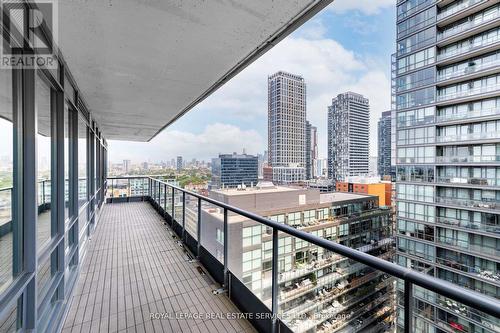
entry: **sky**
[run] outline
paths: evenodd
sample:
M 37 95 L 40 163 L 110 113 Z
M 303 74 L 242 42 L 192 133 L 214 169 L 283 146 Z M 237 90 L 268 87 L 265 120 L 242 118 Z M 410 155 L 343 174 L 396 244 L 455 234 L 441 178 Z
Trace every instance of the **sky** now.
M 147 161 L 151 162 L 166 161 L 180 155 L 187 159 L 209 160 L 221 153 L 242 152 L 243 148 L 250 154 L 263 153 L 267 148 L 267 76 L 281 70 L 302 75 L 307 85 L 307 119 L 318 128 L 319 158 L 327 158 L 327 106 L 331 104 L 332 98 L 343 92 L 352 91 L 365 95 L 370 100 L 370 156 L 377 156 L 377 122 L 382 112 L 390 109 L 390 67 L 391 55 L 395 49 L 395 0 L 335 0 L 334 2 L 252 64 L 148 143 L 110 141 L 108 150 L 110 162 L 119 162 L 126 158 L 136 162 Z

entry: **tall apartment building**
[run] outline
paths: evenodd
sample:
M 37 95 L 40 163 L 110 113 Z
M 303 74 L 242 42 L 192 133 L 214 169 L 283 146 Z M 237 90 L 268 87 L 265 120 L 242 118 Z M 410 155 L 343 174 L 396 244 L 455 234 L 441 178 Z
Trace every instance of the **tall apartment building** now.
M 279 248 L 279 271 L 278 282 L 279 308 L 278 312 L 292 332 L 383 332 L 392 324 L 394 311 L 393 294 L 394 279 L 382 273 L 301 240 L 280 233 L 278 242 Z M 210 198 L 265 216 L 270 219 L 385 259 L 391 258 L 393 254 L 392 228 L 390 224 L 390 210 L 378 207 L 378 197 L 348 193 L 335 193 L 321 194 L 319 190 L 270 185 L 243 189 L 220 189 L 209 192 Z M 266 307 L 271 305 L 271 284 L 272 232 L 264 226 L 229 211 L 228 220 L 229 246 L 228 253 L 228 267 Z M 223 260 L 223 210 L 211 205 L 207 205 L 202 208 L 202 233 L 205 238 L 204 247 L 211 253 L 215 253 L 218 260 Z M 186 216 L 196 216 L 196 208 L 186 206 Z M 187 228 L 195 228 L 195 218 L 186 218 Z
M 378 123 L 378 175 L 382 176 L 391 175 L 393 174 L 393 169 L 391 165 L 391 111 L 387 111 L 382 113 L 382 115 Z
M 232 188 L 244 185 L 247 186 L 252 186 L 257 184 L 258 180 L 258 158 L 255 156 L 244 154 L 238 154 L 234 153 L 232 154 L 220 154 L 218 158 L 212 159 L 212 173 L 211 188 L 232 187 Z
M 176 165 L 177 172 L 178 171 L 182 170 L 184 165 L 183 164 L 183 160 L 182 156 L 177 156 Z
M 397 51 L 394 62 L 397 145 L 397 199 L 398 263 L 465 287 L 500 299 L 500 5 L 498 1 L 471 0 L 445 1 L 423 0 L 397 1 Z M 422 332 L 499 332 L 499 321 L 440 296 L 429 293 L 416 292 L 418 311 L 415 318 L 415 330 Z
M 273 181 L 279 183 L 295 183 L 306 179 L 306 86 L 303 77 L 296 75 L 280 71 L 268 77 L 268 143 L 269 165 L 272 167 Z
M 336 181 L 343 181 L 346 177 L 353 176 L 367 175 L 369 171 L 369 100 L 360 94 L 349 92 L 337 95 L 332 101 L 332 105 L 328 107 L 328 177 Z
M 318 157 L 318 146 L 317 127 L 311 125 L 309 121 L 306 121 L 306 179 L 311 179 L 315 178 L 316 173 L 315 171 L 316 167 L 315 162 Z

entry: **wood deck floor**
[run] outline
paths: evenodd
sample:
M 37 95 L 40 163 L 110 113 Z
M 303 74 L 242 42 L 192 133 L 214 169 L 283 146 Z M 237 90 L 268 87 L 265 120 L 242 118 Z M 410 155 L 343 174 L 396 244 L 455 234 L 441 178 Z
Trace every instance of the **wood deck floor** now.
M 171 235 L 162 218 L 147 202 L 134 203 L 108 204 L 104 206 L 100 222 L 91 240 L 72 299 L 71 307 L 63 327 L 63 332 L 202 332 L 254 332 L 253 327 L 245 319 L 232 319 L 227 317 L 226 313 L 239 313 L 238 309 L 229 300 L 225 295 L 213 295 L 211 291 L 217 287 L 207 275 L 200 274 L 197 263 L 190 263 L 187 256 Z M 152 314 L 166 317 L 162 319 L 151 318 Z M 206 319 L 216 313 L 216 319 Z

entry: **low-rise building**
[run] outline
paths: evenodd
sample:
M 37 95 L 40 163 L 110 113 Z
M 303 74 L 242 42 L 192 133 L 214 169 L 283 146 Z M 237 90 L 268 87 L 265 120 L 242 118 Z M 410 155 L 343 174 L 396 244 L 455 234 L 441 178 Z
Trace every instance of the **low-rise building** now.
M 291 329 L 296 332 L 314 331 L 319 332 L 335 332 L 345 328 L 360 330 L 373 328 L 393 316 L 393 280 L 386 275 L 301 240 L 279 233 L 279 313 Z M 379 207 L 377 196 L 348 193 L 333 193 L 323 194 L 317 189 L 277 186 L 268 183 L 245 189 L 222 189 L 210 191 L 209 197 L 266 217 L 276 222 L 285 224 L 335 242 L 390 260 L 392 255 L 393 243 L 389 209 Z M 271 306 L 272 249 L 272 229 L 239 215 L 228 213 L 228 264 L 231 271 L 267 306 Z M 223 262 L 224 237 L 223 210 L 206 204 L 201 210 L 203 223 L 201 232 L 202 244 L 208 252 L 216 254 L 214 259 Z M 186 219 L 187 229 L 193 230 L 194 219 Z

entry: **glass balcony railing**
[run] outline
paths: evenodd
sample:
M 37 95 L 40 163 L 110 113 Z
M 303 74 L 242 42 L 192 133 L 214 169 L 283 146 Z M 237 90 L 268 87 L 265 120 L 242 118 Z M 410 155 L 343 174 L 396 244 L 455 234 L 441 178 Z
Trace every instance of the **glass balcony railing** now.
M 491 13 L 487 16 L 479 16 L 475 18 L 471 21 L 468 21 L 464 23 L 445 30 L 437 34 L 437 40 L 439 41 L 444 39 L 458 34 L 471 29 L 485 23 L 492 21 L 498 18 L 500 13 L 497 9 L 497 11 Z M 451 13 L 447 16 L 452 15 Z M 438 14 L 438 19 L 440 19 L 439 16 Z
M 500 225 L 496 224 L 490 224 L 478 222 L 475 222 L 467 220 L 462 220 L 454 218 L 446 217 L 436 217 L 436 223 L 446 225 L 467 229 L 498 234 L 500 234 Z
M 8 187 L 10 188 L 1 188 L 0 191 L 0 226 L 10 222 L 12 218 L 12 188 Z
M 0 227 L 5 224 L 11 222 L 12 216 L 12 187 L 6 188 L 0 188 Z M 38 187 L 37 204 L 40 212 L 41 211 L 48 209 L 47 205 L 50 205 L 51 201 L 51 180 L 40 180 L 38 183 Z
M 449 204 L 459 206 L 466 206 L 485 209 L 500 209 L 500 202 L 496 200 L 492 199 L 489 200 L 485 199 L 481 200 L 463 199 L 458 198 L 440 197 L 436 197 L 436 202 L 439 203 Z
M 477 87 L 463 91 L 458 91 L 450 93 L 440 94 L 438 92 L 437 100 L 440 101 L 445 101 L 453 99 L 461 98 L 466 97 L 482 94 L 495 91 L 500 90 L 500 84 L 496 84 L 492 85 Z
M 471 177 L 446 176 L 438 176 L 435 181 L 438 183 L 455 184 L 459 185 L 461 184 L 468 185 L 487 186 L 485 187 L 491 186 L 493 187 L 500 186 L 500 179 L 494 178 Z
M 448 258 L 439 258 L 435 258 L 439 264 L 461 271 L 473 276 L 484 280 L 493 282 L 500 283 L 500 272 L 496 270 L 492 270 L 487 268 L 483 268 L 476 266 L 469 266 L 454 259 Z
M 441 136 L 436 136 L 436 142 L 439 143 L 455 142 L 462 141 L 469 141 L 489 139 L 496 139 L 500 138 L 500 131 L 496 131 L 494 132 L 484 132 L 470 133 L 453 135 Z
M 500 155 L 471 155 L 467 156 L 437 156 L 436 159 L 436 163 L 488 163 L 499 162 L 500 160 Z
M 454 69 L 450 71 L 446 72 L 442 71 L 438 71 L 437 78 L 438 82 L 464 76 L 469 75 L 480 72 L 485 70 L 497 68 L 500 64 L 500 59 L 496 59 L 492 61 L 482 63 L 456 70 Z
M 468 119 L 489 116 L 500 115 L 500 108 L 490 108 L 488 109 L 474 110 L 472 111 L 449 114 L 438 115 L 437 118 L 437 122 L 451 121 L 454 120 Z M 499 64 L 500 66 L 500 61 Z
M 275 316 L 271 325 L 290 329 L 295 332 L 350 332 L 369 331 L 378 327 L 391 327 L 393 320 L 385 321 L 393 315 L 393 289 L 395 277 L 403 283 L 406 296 L 400 300 L 407 320 L 400 321 L 412 328 L 413 290 L 415 286 L 439 294 L 445 294 L 456 302 L 460 302 L 492 316 L 500 318 L 500 302 L 494 299 L 390 262 L 392 258 L 392 239 L 382 239 L 354 249 L 312 234 L 286 224 L 273 221 L 202 195 L 184 190 L 166 182 L 148 177 L 138 177 L 142 186 L 140 192 L 164 218 L 173 231 L 198 260 L 223 287 L 231 285 L 231 299 L 239 299 L 240 312 L 250 313 L 261 310 Z M 241 223 L 252 228 L 246 236 L 234 231 Z M 243 299 L 259 300 L 259 304 L 253 303 L 249 309 Z M 298 256 L 305 249 L 311 253 L 312 257 Z M 246 253 L 247 249 L 258 250 L 259 255 Z M 293 252 L 291 264 L 285 260 Z M 291 250 L 289 243 L 302 250 Z M 108 179 L 108 194 L 112 185 L 112 181 Z M 174 204 L 169 206 L 167 200 L 170 196 Z
M 472 244 L 469 240 L 463 240 L 456 238 L 450 238 L 442 236 L 436 237 L 437 243 L 449 245 L 450 246 L 462 250 L 464 250 L 479 254 L 485 254 L 493 256 L 500 256 L 500 249 L 498 249 L 481 245 Z
M 437 15 L 437 19 L 438 21 L 453 15 L 466 9 L 478 3 L 489 1 L 487 0 L 470 0 L 466 1 L 463 1 L 459 4 L 451 6 L 446 9 L 442 11 Z
M 454 57 L 485 47 L 489 46 L 496 43 L 500 41 L 500 35 L 494 35 L 488 38 L 480 39 L 476 39 L 470 40 L 469 44 L 463 43 L 464 44 L 455 48 L 443 48 L 440 53 L 437 54 L 437 61 L 439 61 Z

